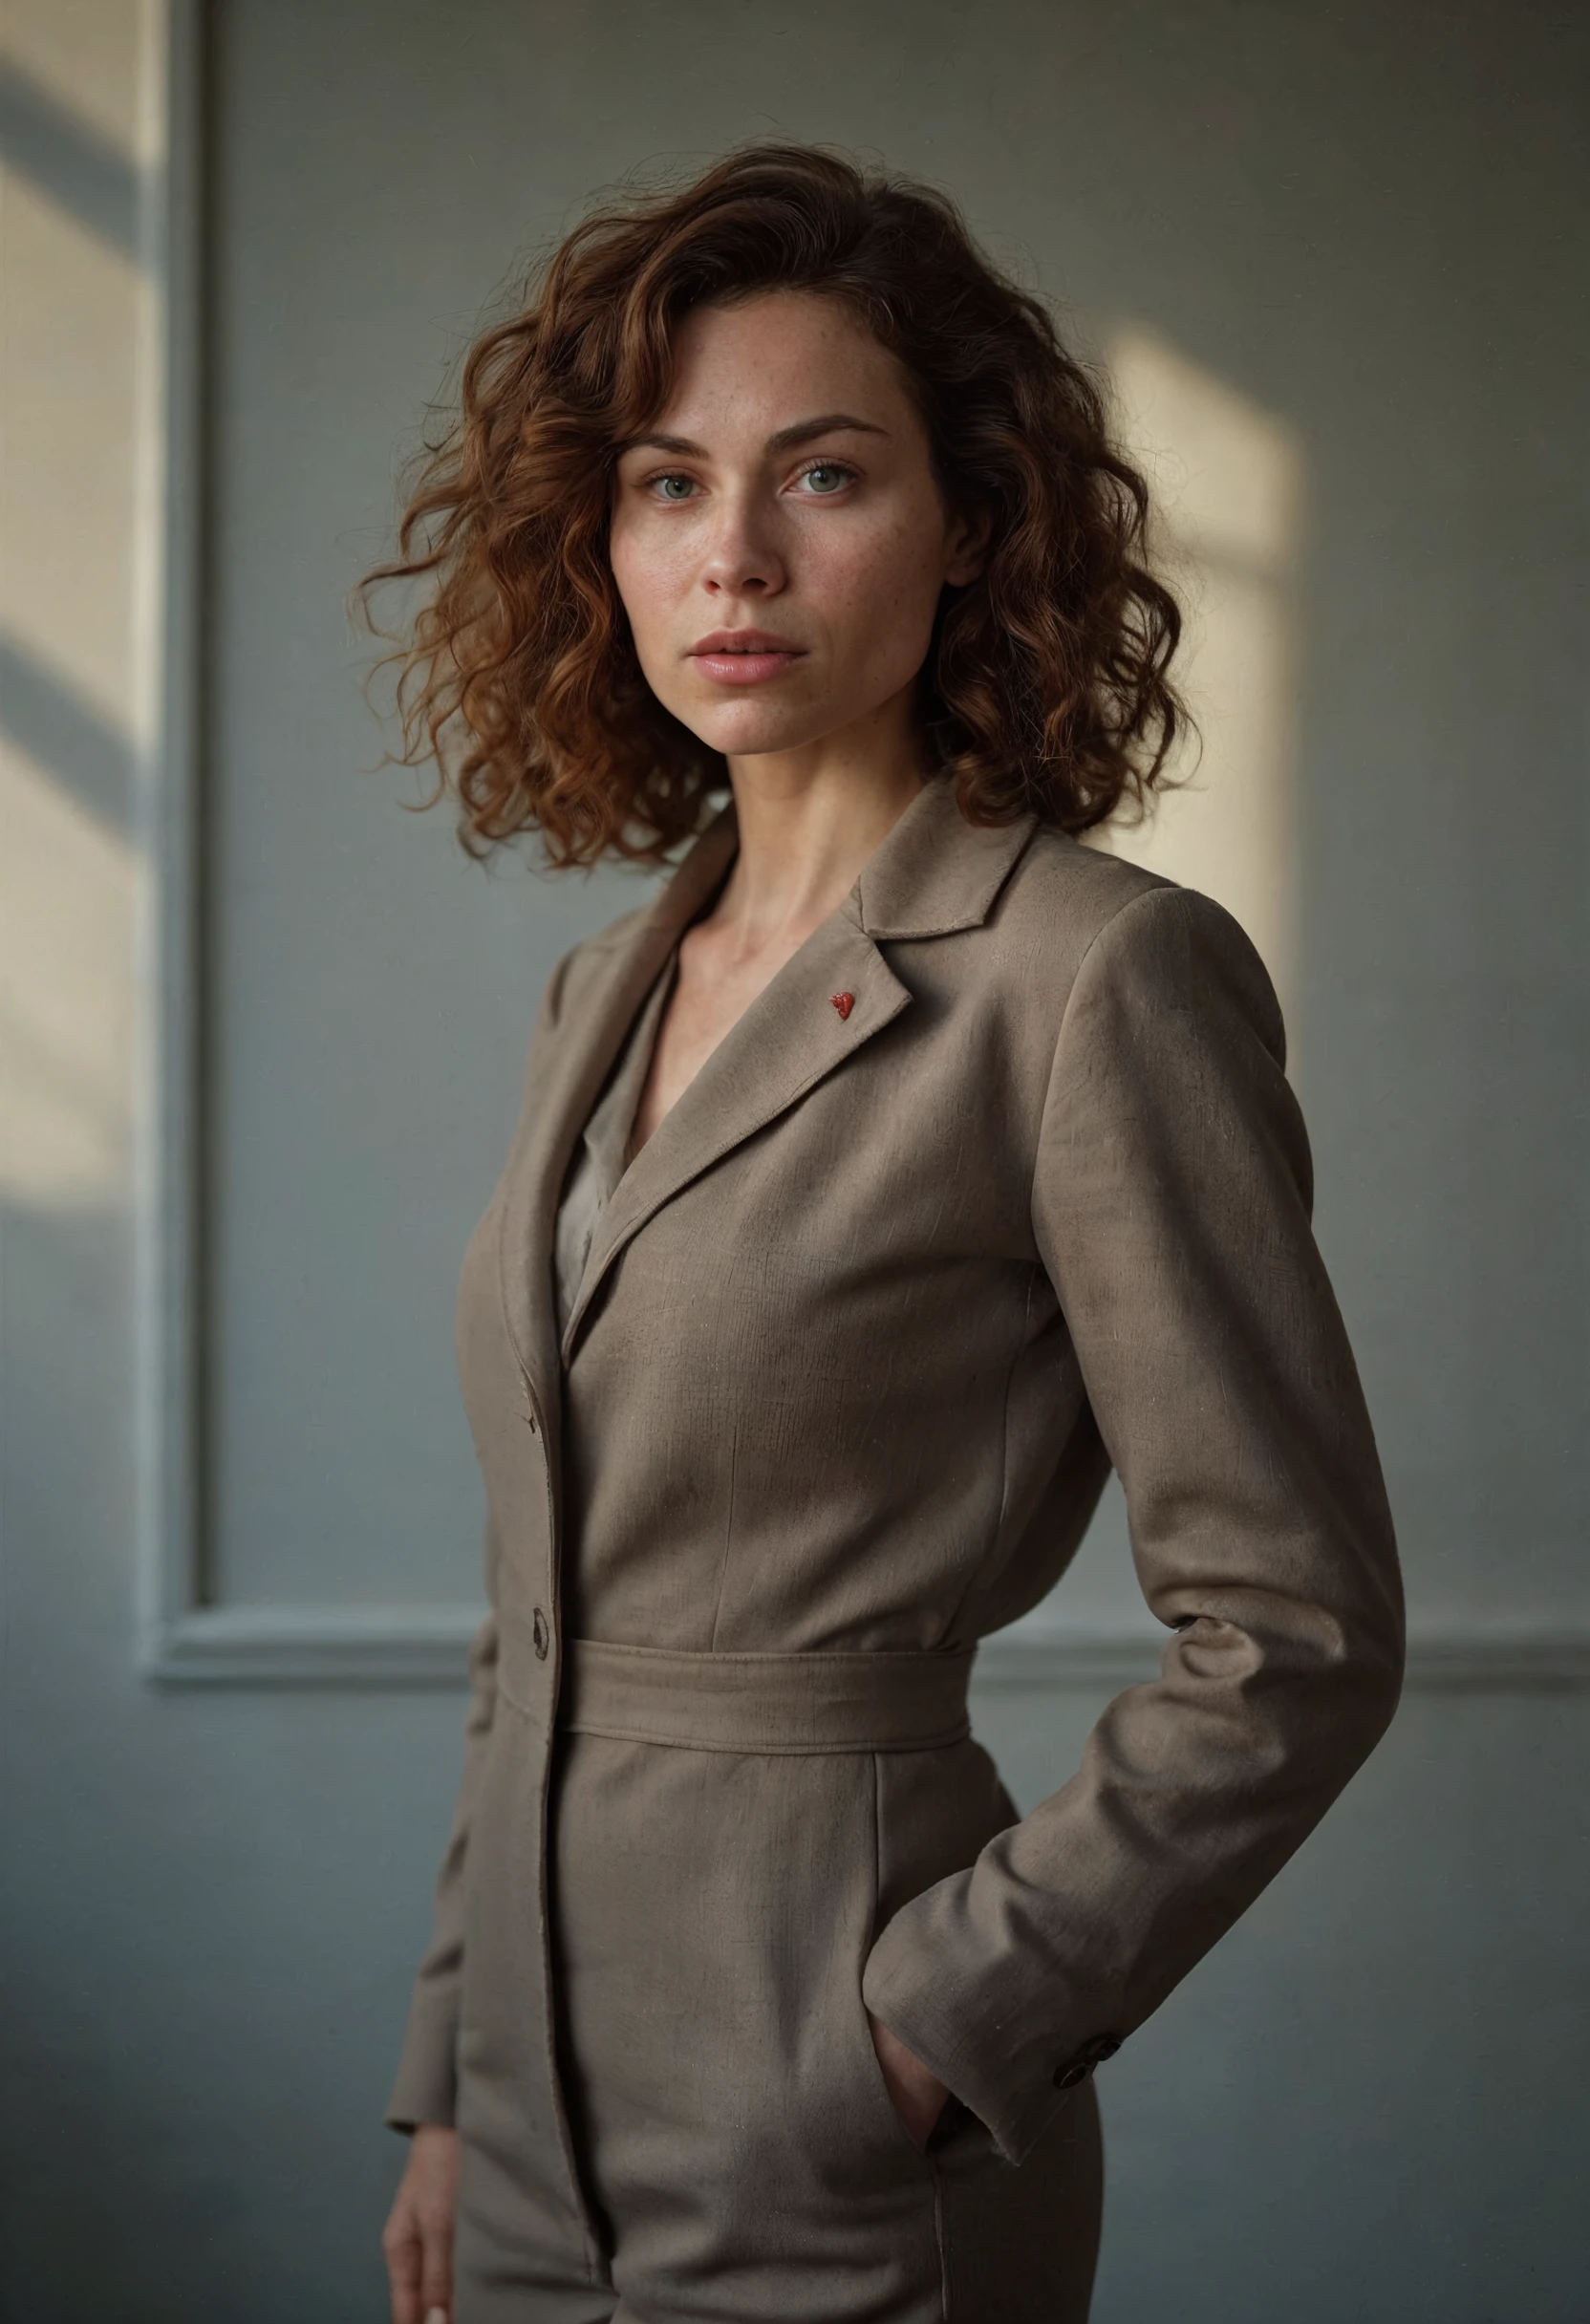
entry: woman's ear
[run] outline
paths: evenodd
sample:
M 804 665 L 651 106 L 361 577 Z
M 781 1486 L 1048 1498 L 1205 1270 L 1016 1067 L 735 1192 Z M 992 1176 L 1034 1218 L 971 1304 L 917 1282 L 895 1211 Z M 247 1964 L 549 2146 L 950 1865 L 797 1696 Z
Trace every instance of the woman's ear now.
M 950 585 L 962 586 L 978 578 L 985 567 L 992 530 L 992 512 L 985 507 L 957 511 L 952 515 L 947 534 L 945 582 Z

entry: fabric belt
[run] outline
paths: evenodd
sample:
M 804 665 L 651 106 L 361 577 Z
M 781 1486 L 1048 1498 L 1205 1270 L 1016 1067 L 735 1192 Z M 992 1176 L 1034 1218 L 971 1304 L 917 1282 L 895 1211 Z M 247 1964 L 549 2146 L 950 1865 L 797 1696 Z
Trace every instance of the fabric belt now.
M 557 1723 L 569 1732 L 700 1750 L 755 1754 L 816 1754 L 919 1750 L 955 1744 L 970 1734 L 966 1697 L 974 1651 L 799 1652 L 692 1653 L 576 1639 L 566 1642 Z

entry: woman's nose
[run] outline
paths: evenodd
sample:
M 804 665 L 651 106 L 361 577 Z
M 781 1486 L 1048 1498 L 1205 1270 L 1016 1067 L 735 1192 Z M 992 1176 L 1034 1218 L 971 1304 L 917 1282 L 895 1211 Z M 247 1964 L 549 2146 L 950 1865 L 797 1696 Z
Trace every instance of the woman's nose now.
M 758 504 L 748 498 L 742 501 L 725 500 L 720 504 L 703 571 L 704 584 L 715 593 L 774 594 L 784 586 L 786 575 L 777 542 L 775 525 Z

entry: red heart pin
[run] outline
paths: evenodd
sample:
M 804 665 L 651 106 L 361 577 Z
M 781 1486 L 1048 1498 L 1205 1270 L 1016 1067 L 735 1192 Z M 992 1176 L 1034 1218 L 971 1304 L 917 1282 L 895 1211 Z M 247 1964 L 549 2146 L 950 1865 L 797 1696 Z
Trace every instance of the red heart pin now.
M 842 1021 L 847 1020 L 853 1007 L 855 997 L 851 992 L 846 991 L 838 993 L 831 997 L 831 1003 L 838 1013 Z

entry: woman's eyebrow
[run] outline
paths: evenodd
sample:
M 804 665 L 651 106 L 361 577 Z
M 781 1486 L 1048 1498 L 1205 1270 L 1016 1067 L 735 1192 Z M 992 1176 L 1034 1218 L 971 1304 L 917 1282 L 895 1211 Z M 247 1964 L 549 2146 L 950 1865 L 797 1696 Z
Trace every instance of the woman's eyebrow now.
M 884 435 L 889 432 L 881 426 L 843 413 L 830 413 L 797 422 L 779 431 L 768 440 L 767 450 L 775 452 L 789 449 L 820 436 L 842 431 L 853 431 Z
M 835 432 L 848 431 L 888 435 L 887 428 L 843 413 L 830 413 L 797 421 L 769 437 L 765 449 L 774 453 L 793 448 L 816 438 Z M 619 449 L 625 453 L 644 448 L 686 458 L 708 459 L 710 455 L 705 447 L 692 440 L 658 432 L 652 432 L 628 440 Z

